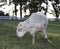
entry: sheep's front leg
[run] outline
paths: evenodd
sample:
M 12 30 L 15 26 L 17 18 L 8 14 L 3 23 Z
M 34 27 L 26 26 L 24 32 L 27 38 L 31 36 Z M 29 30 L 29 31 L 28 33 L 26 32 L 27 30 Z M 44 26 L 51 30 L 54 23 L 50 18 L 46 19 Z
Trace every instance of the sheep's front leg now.
M 35 42 L 35 34 L 31 35 L 33 36 L 32 43 L 33 45 Z
M 42 32 L 43 35 L 46 40 L 48 38 L 47 35 L 45 28 Z
M 35 42 L 35 34 L 31 34 L 32 36 L 32 44 L 36 43 Z

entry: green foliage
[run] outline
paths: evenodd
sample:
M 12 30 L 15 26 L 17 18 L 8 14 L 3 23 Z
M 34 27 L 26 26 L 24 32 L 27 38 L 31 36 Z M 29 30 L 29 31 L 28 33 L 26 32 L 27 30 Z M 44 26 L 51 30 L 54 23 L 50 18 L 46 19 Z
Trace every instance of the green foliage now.
M 57 3 L 59 3 L 59 0 L 53 0 Z
M 13 0 L 14 5 L 15 4 L 18 4 L 19 2 L 19 0 Z
M 39 8 L 41 11 L 41 3 L 44 1 L 42 0 L 31 0 L 29 5 L 28 6 L 28 7 L 30 11 L 30 15 L 35 12 L 39 11 Z
M 41 37 L 41 34 L 39 34 L 36 38 L 36 42 L 33 46 L 32 43 L 32 36 L 30 34 L 26 34 L 23 39 L 18 38 L 16 35 L 16 28 L 17 24 L 21 21 L 18 21 L 14 20 L 16 21 L 8 20 L 0 20 L 0 49 L 60 49 L 60 22 L 54 22 L 56 21 L 51 22 L 50 21 L 47 29 L 48 37 L 52 42 L 53 42 L 55 46 L 52 45 L 46 41 Z
M 18 4 L 22 3 L 23 4 L 27 2 L 29 0 L 14 0 L 12 1 L 16 4 Z

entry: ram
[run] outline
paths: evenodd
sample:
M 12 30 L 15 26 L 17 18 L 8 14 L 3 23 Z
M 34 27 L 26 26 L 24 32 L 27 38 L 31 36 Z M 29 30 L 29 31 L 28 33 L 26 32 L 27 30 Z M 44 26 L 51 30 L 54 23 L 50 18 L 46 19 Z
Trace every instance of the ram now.
M 41 32 L 44 38 L 47 39 L 47 35 L 46 30 L 48 24 L 48 20 L 46 16 L 46 15 L 41 12 L 38 12 L 31 14 L 31 16 L 26 20 L 22 22 L 20 22 L 17 26 L 17 31 L 16 29 L 17 35 L 19 38 L 22 38 L 27 32 L 31 34 L 33 38 L 32 39 L 32 44 L 36 43 L 35 42 L 35 36 L 36 34 Z

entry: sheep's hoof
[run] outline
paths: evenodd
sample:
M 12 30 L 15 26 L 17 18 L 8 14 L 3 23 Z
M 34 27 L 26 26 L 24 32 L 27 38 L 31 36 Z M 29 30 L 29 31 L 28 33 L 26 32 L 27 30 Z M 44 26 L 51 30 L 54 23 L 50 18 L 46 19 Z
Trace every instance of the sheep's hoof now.
M 48 41 L 48 38 L 45 38 L 46 41 Z

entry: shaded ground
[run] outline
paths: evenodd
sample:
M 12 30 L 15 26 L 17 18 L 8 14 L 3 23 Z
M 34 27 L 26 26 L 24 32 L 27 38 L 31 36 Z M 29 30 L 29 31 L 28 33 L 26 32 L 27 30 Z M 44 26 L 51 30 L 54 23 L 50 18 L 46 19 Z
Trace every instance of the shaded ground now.
M 5 20 L 0 20 L 0 49 L 60 49 L 60 22 L 54 22 L 56 21 L 50 22 L 49 23 L 47 30 L 48 36 L 50 40 L 54 43 L 54 46 L 49 43 L 42 38 L 40 34 L 39 33 L 38 37 L 36 37 L 36 42 L 33 46 L 31 43 L 32 43 L 32 38 L 30 34 L 26 34 L 23 39 L 19 39 L 16 35 L 16 28 L 17 24 L 21 21 L 19 21 Z

